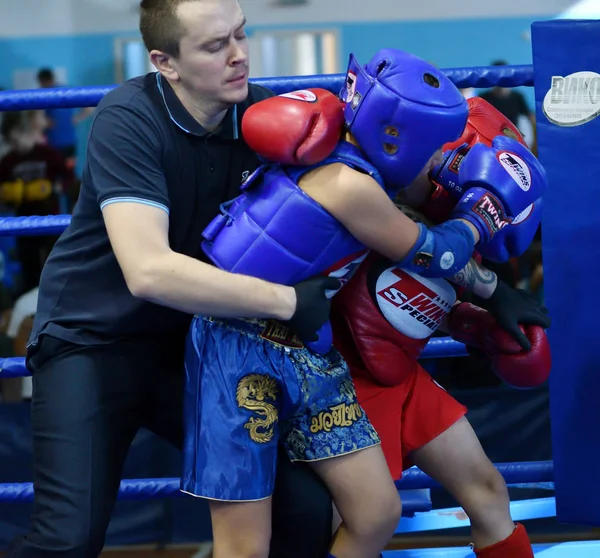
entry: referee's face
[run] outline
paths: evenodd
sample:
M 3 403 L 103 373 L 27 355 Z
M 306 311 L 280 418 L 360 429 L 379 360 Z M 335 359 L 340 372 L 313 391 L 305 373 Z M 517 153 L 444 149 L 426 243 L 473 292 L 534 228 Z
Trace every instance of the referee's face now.
M 237 0 L 199 0 L 181 4 L 178 8 L 178 16 L 186 32 L 180 43 L 180 56 L 173 62 L 181 84 L 195 100 L 217 106 L 227 106 L 243 101 L 248 95 L 248 43 L 245 31 L 245 19 Z

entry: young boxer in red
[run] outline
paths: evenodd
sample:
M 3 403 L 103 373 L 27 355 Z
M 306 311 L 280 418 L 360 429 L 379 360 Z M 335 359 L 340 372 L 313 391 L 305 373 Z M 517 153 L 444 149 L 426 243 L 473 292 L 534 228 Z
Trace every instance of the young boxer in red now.
M 480 558 L 531 558 L 533 553 L 525 528 L 511 520 L 506 484 L 486 455 L 465 415 L 468 410 L 446 392 L 418 363 L 419 355 L 433 333 L 438 329 L 487 355 L 495 372 L 508 384 L 520 388 L 536 387 L 547 379 L 550 367 L 550 351 L 540 316 L 518 315 L 522 329 L 513 336 L 502 329 L 486 309 L 457 300 L 457 290 L 445 279 L 429 279 L 403 270 L 372 252 L 353 277 L 334 299 L 332 319 L 335 345 L 345 358 L 351 370 L 359 401 L 378 433 L 393 479 L 400 479 L 403 471 L 414 464 L 437 480 L 455 497 L 470 518 L 475 554 Z M 401 191 L 403 200 L 424 213 L 430 220 L 403 204 L 402 210 L 416 219 L 441 222 L 456 202 L 456 192 L 461 190 L 460 166 L 476 143 L 491 144 L 495 136 L 508 135 L 523 141 L 517 129 L 491 105 L 479 98 L 469 99 L 470 116 L 465 132 L 458 141 L 445 146 L 444 163 L 421 182 Z M 505 314 L 519 313 L 524 294 L 510 289 L 499 282 L 493 273 L 473 260 L 453 282 L 482 295 L 482 305 L 503 306 Z M 537 202 L 482 249 L 487 258 L 501 262 L 518 255 L 530 244 L 539 223 L 539 206 Z

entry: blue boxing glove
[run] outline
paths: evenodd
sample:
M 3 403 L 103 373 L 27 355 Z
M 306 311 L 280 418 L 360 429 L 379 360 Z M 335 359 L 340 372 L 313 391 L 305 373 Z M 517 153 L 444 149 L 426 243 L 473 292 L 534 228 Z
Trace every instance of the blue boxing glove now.
M 471 148 L 466 142 L 453 150 L 443 152 L 443 160 L 441 164 L 433 168 L 429 175 L 430 181 L 437 185 L 442 186 L 450 195 L 454 202 L 458 202 L 464 194 L 466 190 L 462 185 L 459 176 L 459 171 L 461 164 Z
M 490 147 L 483 144 L 476 144 L 457 162 L 458 170 L 458 183 L 464 192 L 451 215 L 452 219 L 466 219 L 479 231 L 481 245 L 489 243 L 496 233 L 511 223 L 529 206 L 543 196 L 547 186 L 546 173 L 534 155 L 518 141 L 505 136 L 497 136 Z
M 514 257 L 518 257 L 523 254 L 531 244 L 533 240 L 541 221 L 541 208 L 542 200 L 538 199 L 524 211 L 515 218 L 511 224 L 503 228 L 486 244 L 479 244 L 476 249 L 482 256 L 488 260 L 499 263 L 503 263 Z

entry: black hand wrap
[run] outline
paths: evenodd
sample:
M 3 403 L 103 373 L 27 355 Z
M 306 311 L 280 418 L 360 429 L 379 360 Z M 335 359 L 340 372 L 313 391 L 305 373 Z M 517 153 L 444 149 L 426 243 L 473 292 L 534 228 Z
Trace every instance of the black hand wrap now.
M 490 312 L 500 326 L 511 335 L 524 351 L 530 351 L 531 343 L 518 325 L 536 325 L 546 329 L 550 327 L 551 321 L 547 308 L 538 302 L 524 290 L 511 288 L 505 283 L 499 280 L 496 289 L 490 298 L 486 299 L 475 297 L 474 303 Z
M 296 309 L 291 319 L 285 323 L 298 334 L 301 339 L 309 342 L 318 340 L 318 329 L 328 320 L 330 313 L 331 303 L 330 299 L 326 297 L 326 291 L 331 290 L 338 290 L 341 285 L 340 281 L 332 277 L 320 276 L 306 280 L 293 286 L 296 292 L 297 302 Z

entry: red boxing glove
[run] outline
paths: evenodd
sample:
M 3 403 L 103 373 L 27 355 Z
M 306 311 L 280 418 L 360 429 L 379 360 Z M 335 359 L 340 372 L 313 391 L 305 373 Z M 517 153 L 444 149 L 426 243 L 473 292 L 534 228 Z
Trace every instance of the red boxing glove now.
M 381 384 L 390 386 L 399 384 L 412 372 L 422 351 L 430 337 L 449 312 L 455 300 L 455 291 L 444 279 L 426 279 L 400 269 L 373 252 L 363 263 L 355 275 L 333 299 L 333 311 L 345 320 L 352 335 L 352 340 L 373 380 Z M 344 356 L 344 344 L 349 341 L 334 339 L 334 344 Z
M 448 143 L 443 146 L 443 151 L 449 151 L 457 148 L 466 142 L 470 148 L 476 143 L 482 143 L 490 147 L 494 138 L 499 135 L 504 135 L 512 138 L 518 141 L 527 148 L 527 144 L 521 134 L 513 123 L 504 115 L 483 98 L 477 97 L 473 97 L 467 100 L 469 111 L 469 117 L 463 133 L 456 141 Z
M 507 384 L 515 388 L 526 389 L 538 387 L 548 379 L 551 367 L 551 353 L 547 337 L 543 328 L 536 326 L 520 326 L 523 332 L 531 342 L 531 350 L 527 352 L 523 351 L 516 341 L 498 325 L 489 312 L 469 303 L 460 303 L 453 308 L 449 316 L 448 322 L 452 338 L 467 345 L 484 351 L 491 361 L 494 372 Z
M 437 183 L 431 182 L 431 193 L 424 202 L 416 209 L 435 225 L 440 224 L 448 220 L 449 217 L 456 205 L 456 200 L 452 197 L 447 189 Z
M 499 135 L 503 135 L 513 138 L 526 147 L 526 142 L 514 124 L 505 116 L 488 102 L 480 97 L 473 97 L 467 100 L 469 108 L 469 117 L 463 133 L 456 141 L 445 144 L 442 149 L 446 153 L 464 145 L 460 153 L 455 154 L 456 160 L 451 163 L 450 169 L 455 165 L 456 178 L 458 181 L 458 166 L 471 147 L 477 143 L 482 143 L 490 147 L 494 138 Z M 432 182 L 432 193 L 421 206 L 417 208 L 422 214 L 435 224 L 445 222 L 456 205 L 456 201 L 443 186 Z
M 261 156 L 269 161 L 290 165 L 313 165 L 325 159 L 335 148 L 340 138 L 344 122 L 343 105 L 340 99 L 329 91 L 317 88 L 313 88 L 284 94 L 266 99 L 249 107 L 244 114 L 242 121 L 242 133 L 247 144 Z

